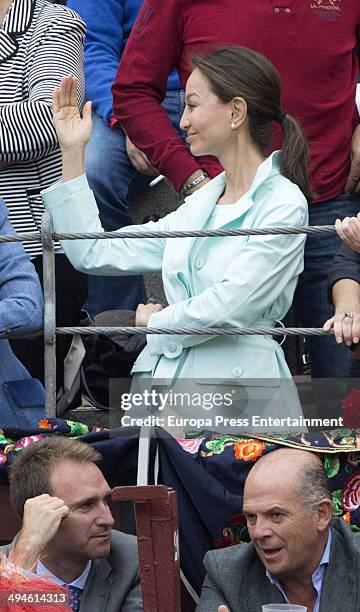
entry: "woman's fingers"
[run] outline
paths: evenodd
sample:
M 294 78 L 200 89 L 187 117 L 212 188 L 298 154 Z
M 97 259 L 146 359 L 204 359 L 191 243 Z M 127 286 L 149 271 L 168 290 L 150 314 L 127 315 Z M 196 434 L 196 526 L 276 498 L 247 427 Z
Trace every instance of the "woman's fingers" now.
M 323 327 L 324 331 L 330 331 L 333 327 L 335 319 L 335 316 L 333 316 L 324 323 Z
M 77 79 L 71 75 L 62 78 L 58 90 L 57 100 L 58 98 L 58 111 L 71 106 L 77 106 Z
M 335 230 L 336 228 L 337 233 L 342 240 L 344 240 L 345 236 L 344 235 L 343 229 L 342 222 L 340 219 L 336 219 L 335 226 Z
M 356 217 L 347 217 L 342 220 L 337 219 L 335 225 L 336 230 L 340 238 L 350 246 L 354 250 L 357 252 L 360 252 L 360 219 L 359 215 Z
M 342 332 L 343 338 L 345 342 L 348 346 L 352 344 L 352 340 L 353 334 L 352 335 L 353 327 L 353 319 L 349 317 L 344 317 L 346 316 L 342 315 L 342 319 L 340 323 L 342 326 Z
M 53 108 L 53 112 L 54 114 L 59 112 L 59 90 L 58 88 L 54 90 L 52 98 Z
M 91 117 L 92 109 L 92 105 L 91 101 L 88 101 L 84 106 L 82 111 L 83 119 L 87 120 L 92 118 Z
M 66 102 L 66 97 L 67 81 L 67 77 L 65 77 L 61 80 L 60 85 L 58 90 L 59 98 L 59 110 L 61 110 L 67 105 Z
M 338 315 L 335 316 L 334 324 L 333 327 L 336 340 L 337 343 L 341 343 L 344 339 L 343 334 L 343 315 Z
M 358 343 L 360 336 L 360 315 L 355 313 L 350 313 L 354 316 L 351 317 L 343 315 L 342 325 L 343 327 L 343 336 L 346 343 L 349 347 L 353 343 Z
M 162 310 L 163 306 L 160 304 L 155 304 L 151 303 L 146 305 L 142 304 L 139 304 L 136 310 L 135 321 L 135 326 L 141 326 L 146 327 L 151 316 L 153 314 Z
M 64 96 L 64 106 L 70 106 L 71 104 L 71 95 L 72 85 L 72 81 L 70 76 L 65 77 Z
M 352 335 L 352 340 L 356 345 L 359 341 L 360 339 L 360 315 L 355 315 L 354 320 L 353 318 Z
M 350 311 L 344 311 L 337 314 L 326 322 L 323 327 L 324 331 L 328 331 L 333 328 L 337 343 L 345 342 L 349 346 L 353 343 L 358 343 L 360 339 L 360 314 L 354 313 Z M 346 316 L 346 312 L 349 312 L 348 316 Z
M 71 76 L 70 78 L 69 76 L 70 84 L 70 105 L 73 106 L 77 106 L 77 80 L 75 77 Z
M 342 319 L 343 317 L 337 314 L 325 322 L 324 326 L 323 327 L 324 331 L 329 331 L 332 329 L 334 330 L 334 334 L 336 339 L 336 342 L 339 343 L 343 342 L 343 332 Z

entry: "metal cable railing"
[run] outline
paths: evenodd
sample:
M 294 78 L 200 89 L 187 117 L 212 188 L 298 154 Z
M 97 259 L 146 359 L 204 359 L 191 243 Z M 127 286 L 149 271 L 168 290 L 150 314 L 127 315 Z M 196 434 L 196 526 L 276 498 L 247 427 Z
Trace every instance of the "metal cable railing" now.
M 188 231 L 154 231 L 70 233 L 54 233 L 50 214 L 46 211 L 42 217 L 41 232 L 23 233 L 11 235 L 0 235 L 0 242 L 42 242 L 43 250 L 43 280 L 44 302 L 44 329 L 34 334 L 21 335 L 21 337 L 32 337 L 44 334 L 44 354 L 46 399 L 45 412 L 48 418 L 56 417 L 56 334 L 71 335 L 77 334 L 84 335 L 94 335 L 98 334 L 109 335 L 124 333 L 144 335 L 148 334 L 171 335 L 260 335 L 283 336 L 322 336 L 333 334 L 333 331 L 326 332 L 321 328 L 287 328 L 283 327 L 245 328 L 222 327 L 194 328 L 160 328 L 124 327 L 56 327 L 55 286 L 55 261 L 54 240 L 141 238 L 213 237 L 240 236 L 312 234 L 332 233 L 336 231 L 334 225 L 294 227 L 284 227 L 230 230 Z M 19 338 L 17 333 L 1 335 L 2 339 Z
M 116 231 L 80 233 L 59 233 L 55 232 L 51 235 L 53 240 L 101 239 L 138 238 L 162 238 L 195 237 L 216 237 L 239 236 L 274 235 L 283 235 L 333 233 L 336 231 L 334 225 L 324 225 L 322 226 L 284 227 L 228 230 L 218 230 L 168 231 L 134 231 L 128 232 L 120 231 Z M 21 233 L 14 235 L 0 235 L 0 242 L 22 242 L 41 241 L 42 232 L 34 232 L 30 233 Z
M 61 335 L 72 335 L 76 334 L 85 335 L 96 335 L 100 334 L 109 335 L 122 334 L 153 335 L 194 335 L 207 336 L 211 335 L 222 336 L 246 335 L 255 336 L 260 335 L 283 336 L 323 336 L 333 334 L 333 331 L 326 332 L 321 328 L 300 328 L 274 327 L 242 328 L 225 327 L 189 328 L 158 328 L 122 326 L 118 327 L 114 326 L 109 327 L 93 326 L 88 327 L 55 327 L 55 333 Z M 13 333 L 0 336 L 3 339 L 10 339 L 19 338 L 19 335 Z M 31 334 L 20 336 L 31 338 L 43 335 L 43 331 L 39 331 Z

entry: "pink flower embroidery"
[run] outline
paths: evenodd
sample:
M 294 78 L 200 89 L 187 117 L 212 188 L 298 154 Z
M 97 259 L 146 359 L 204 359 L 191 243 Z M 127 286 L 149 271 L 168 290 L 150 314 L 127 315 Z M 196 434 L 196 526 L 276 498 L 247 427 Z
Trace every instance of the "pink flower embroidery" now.
M 343 491 L 343 508 L 345 512 L 351 512 L 357 510 L 360 506 L 360 472 L 358 472 L 351 476 L 346 482 Z
M 16 443 L 15 448 L 16 449 L 20 448 L 24 448 L 28 446 L 37 441 L 40 441 L 45 436 L 41 435 L 33 435 L 31 436 L 25 437 L 20 440 Z
M 190 439 L 180 438 L 177 437 L 176 439 L 178 443 L 183 449 L 185 451 L 191 454 L 196 454 L 198 451 L 204 439 L 203 437 L 201 438 Z

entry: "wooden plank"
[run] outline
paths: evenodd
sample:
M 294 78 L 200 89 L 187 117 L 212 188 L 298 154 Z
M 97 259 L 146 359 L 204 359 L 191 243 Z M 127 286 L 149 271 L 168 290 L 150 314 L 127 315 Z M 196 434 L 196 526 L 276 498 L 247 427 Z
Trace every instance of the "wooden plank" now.
M 9 487 L 6 485 L 0 485 L 0 541 L 7 542 L 12 541 L 16 534 L 20 528 L 20 522 L 15 515 L 12 509 L 10 504 L 9 493 Z

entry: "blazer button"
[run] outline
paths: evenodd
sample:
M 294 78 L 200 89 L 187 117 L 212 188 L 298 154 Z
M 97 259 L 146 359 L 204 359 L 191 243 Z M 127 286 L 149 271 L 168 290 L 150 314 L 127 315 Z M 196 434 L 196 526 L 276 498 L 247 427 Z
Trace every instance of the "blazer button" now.
M 177 351 L 177 347 L 176 343 L 172 342 L 170 342 L 167 347 L 169 352 L 171 353 L 175 353 Z
M 198 257 L 195 261 L 195 268 L 198 269 L 198 270 L 203 268 L 205 264 L 205 259 L 200 257 Z
M 242 368 L 241 368 L 237 366 L 232 369 L 232 375 L 237 378 L 242 376 L 243 372 Z

